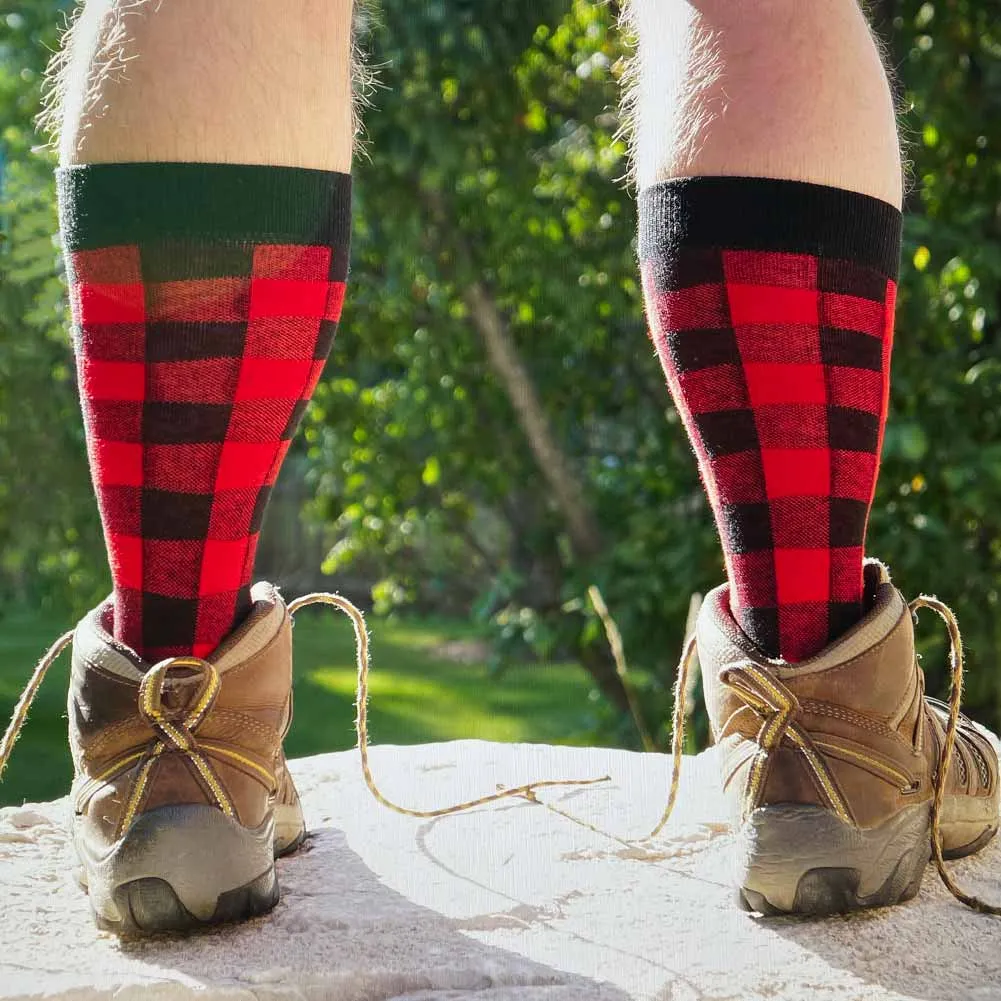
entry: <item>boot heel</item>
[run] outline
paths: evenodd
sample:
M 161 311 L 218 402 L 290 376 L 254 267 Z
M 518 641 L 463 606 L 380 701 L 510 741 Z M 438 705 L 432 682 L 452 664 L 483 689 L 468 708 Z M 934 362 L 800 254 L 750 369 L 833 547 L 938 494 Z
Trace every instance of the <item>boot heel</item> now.
M 274 819 L 270 817 L 257 829 L 247 829 L 218 810 L 206 806 L 186 805 L 164 807 L 141 814 L 126 833 L 103 856 L 88 843 L 86 828 L 78 826 L 74 838 L 92 908 L 98 926 L 123 935 L 192 929 L 200 926 L 250 917 L 270 911 L 280 899 L 274 864 Z
M 909 899 L 917 893 L 930 856 L 930 815 L 928 803 L 908 807 L 878 827 L 865 830 L 846 824 L 831 812 L 816 806 L 781 805 L 759 808 L 750 815 L 738 832 L 737 868 L 738 902 L 744 909 L 768 915 L 795 914 L 826 915 L 892 904 Z

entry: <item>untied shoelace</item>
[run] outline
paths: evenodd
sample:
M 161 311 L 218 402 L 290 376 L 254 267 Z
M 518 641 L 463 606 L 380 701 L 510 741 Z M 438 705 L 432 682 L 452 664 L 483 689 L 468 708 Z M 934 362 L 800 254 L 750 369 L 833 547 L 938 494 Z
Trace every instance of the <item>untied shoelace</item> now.
M 398 813 L 417 818 L 436 818 L 465 811 L 505 798 L 518 797 L 537 803 L 580 825 L 629 845 L 641 845 L 656 838 L 668 823 L 677 800 L 684 747 L 684 731 L 689 694 L 688 679 L 697 646 L 694 633 L 686 641 L 678 667 L 674 691 L 671 752 L 672 772 L 666 805 L 656 826 L 645 837 L 631 840 L 610 835 L 586 821 L 537 798 L 536 790 L 543 788 L 592 785 L 610 781 L 607 775 L 596 778 L 536 781 L 510 788 L 499 787 L 497 792 L 446 807 L 430 810 L 417 810 L 399 805 L 382 794 L 372 774 L 369 755 L 368 712 L 368 677 L 370 670 L 369 637 L 362 612 L 351 601 L 335 593 L 315 592 L 293 600 L 287 607 L 292 616 L 308 605 L 323 604 L 337 608 L 351 619 L 355 635 L 357 675 L 356 697 L 358 746 L 364 780 L 373 797 L 382 805 Z M 1001 915 L 1001 907 L 990 904 L 958 887 L 944 864 L 940 826 L 945 790 L 954 752 L 960 716 L 964 668 L 962 640 L 955 614 L 948 606 L 933 596 L 919 595 L 908 606 L 912 614 L 925 607 L 940 615 L 949 632 L 951 686 L 948 723 L 938 769 L 935 777 L 931 824 L 931 853 L 942 881 L 958 900 L 981 913 Z M 40 660 L 19 699 L 0 745 L 0 780 L 33 702 L 51 665 L 72 642 L 72 630 L 59 637 Z M 193 660 L 187 657 L 163 660 L 152 669 L 165 675 L 172 662 Z

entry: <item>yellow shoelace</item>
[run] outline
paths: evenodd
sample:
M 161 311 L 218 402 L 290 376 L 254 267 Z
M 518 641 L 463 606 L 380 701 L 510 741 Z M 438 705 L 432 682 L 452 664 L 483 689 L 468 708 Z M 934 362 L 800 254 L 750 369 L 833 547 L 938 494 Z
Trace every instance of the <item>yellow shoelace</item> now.
M 610 776 L 579 780 L 551 780 L 534 782 L 501 791 L 451 806 L 433 810 L 416 810 L 398 805 L 383 795 L 372 776 L 369 760 L 368 711 L 368 676 L 370 668 L 369 638 L 363 614 L 352 602 L 336 594 L 317 592 L 293 600 L 288 606 L 290 614 L 294 616 L 300 609 L 313 604 L 324 604 L 337 608 L 350 618 L 355 633 L 357 674 L 356 697 L 357 718 L 356 725 L 362 770 L 367 787 L 378 802 L 395 812 L 417 818 L 434 818 L 460 812 L 505 798 L 519 797 L 536 801 L 535 790 L 546 787 L 590 785 L 610 781 Z
M 1001 906 L 989 904 L 980 898 L 965 891 L 956 884 L 946 867 L 942 852 L 942 839 L 940 825 L 945 791 L 952 762 L 959 722 L 964 676 L 963 644 L 957 620 L 950 607 L 933 596 L 919 595 L 908 606 L 913 615 L 921 608 L 928 608 L 940 616 L 945 623 L 950 637 L 950 667 L 951 687 L 949 703 L 949 716 L 944 743 L 935 782 L 932 812 L 932 854 L 939 874 L 944 884 L 955 897 L 970 908 L 985 914 L 1001 915 Z M 994 782 L 999 781 L 995 774 Z
M 432 810 L 416 810 L 394 803 L 380 791 L 372 774 L 369 759 L 368 712 L 369 638 L 363 614 L 351 601 L 336 594 L 318 592 L 295 599 L 288 606 L 291 615 L 312 604 L 323 604 L 337 608 L 351 619 L 355 635 L 357 675 L 356 695 L 358 744 L 363 774 L 368 789 L 379 803 L 396 812 L 417 818 L 435 818 L 464 811 L 505 798 L 518 797 L 537 803 L 578 824 L 628 845 L 638 845 L 655 839 L 668 823 L 677 800 L 684 742 L 684 730 L 688 698 L 688 681 L 696 646 L 694 634 L 687 639 L 678 667 L 675 688 L 671 755 L 672 771 L 667 803 L 655 828 L 643 838 L 632 841 L 610 835 L 589 823 L 537 798 L 535 790 L 548 787 L 586 786 L 609 781 L 609 776 L 578 780 L 549 780 L 532 782 L 450 806 Z M 931 609 L 942 618 L 949 632 L 951 685 L 948 723 L 935 782 L 931 824 L 931 850 L 938 872 L 945 885 L 956 898 L 973 909 L 986 914 L 1001 915 L 1001 906 L 992 905 L 962 890 L 955 882 L 944 865 L 940 824 L 944 797 L 959 725 L 963 678 L 963 647 L 957 620 L 949 607 L 932 596 L 920 595 L 907 606 L 913 615 L 921 608 Z M 14 710 L 11 721 L 0 744 L 0 780 L 3 775 L 15 743 L 24 725 L 30 707 L 50 667 L 72 641 L 72 631 L 61 636 L 39 661 Z

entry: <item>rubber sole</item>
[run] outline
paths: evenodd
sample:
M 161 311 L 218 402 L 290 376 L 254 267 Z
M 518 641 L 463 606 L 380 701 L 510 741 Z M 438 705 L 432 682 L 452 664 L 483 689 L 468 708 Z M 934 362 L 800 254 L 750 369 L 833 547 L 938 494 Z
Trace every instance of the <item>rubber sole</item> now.
M 202 806 L 163 807 L 141 815 L 123 837 L 108 849 L 83 822 L 74 831 L 74 841 L 81 864 L 81 882 L 86 887 L 97 926 L 124 936 L 191 930 L 224 922 L 243 920 L 268 913 L 280 899 L 274 860 L 277 853 L 274 818 L 270 815 L 260 827 L 248 830 L 213 807 Z M 294 851 L 306 837 L 304 828 L 293 838 L 283 837 L 281 855 Z
M 944 860 L 951 860 L 963 858 L 978 852 L 994 838 L 998 830 L 998 826 L 991 826 L 971 842 L 962 846 L 950 848 L 944 848 L 942 854 Z
M 855 868 L 818 868 L 809 870 L 801 876 L 797 884 L 792 906 L 787 910 L 774 907 L 762 893 L 749 888 L 743 888 L 738 891 L 738 904 L 743 910 L 762 914 L 766 916 L 800 915 L 817 917 L 841 914 L 861 909 L 888 906 L 912 899 L 919 892 L 927 863 L 927 854 L 919 853 L 918 859 L 904 857 L 877 892 L 867 895 L 860 893 L 861 873 Z
M 741 828 L 738 837 L 738 904 L 745 909 L 770 916 L 788 914 L 823 916 L 900 903 L 917 895 L 930 855 L 929 804 L 918 804 L 901 812 L 876 829 L 861 830 L 843 822 L 830 812 L 814 806 L 779 806 L 757 809 Z
M 114 919 L 94 910 L 95 922 L 99 928 L 124 936 L 169 932 L 183 932 L 221 923 L 241 921 L 268 913 L 278 902 L 280 894 L 274 867 L 270 871 L 239 888 L 223 892 L 217 899 L 215 910 L 206 918 L 200 918 L 190 912 L 180 900 L 170 884 L 163 879 L 152 877 L 141 878 L 114 888 L 111 895 L 117 915 Z

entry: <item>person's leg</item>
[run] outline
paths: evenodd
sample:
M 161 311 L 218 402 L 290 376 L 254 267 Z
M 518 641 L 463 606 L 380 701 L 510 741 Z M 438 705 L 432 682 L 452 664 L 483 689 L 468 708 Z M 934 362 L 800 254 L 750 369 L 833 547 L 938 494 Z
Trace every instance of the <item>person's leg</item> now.
M 85 617 L 74 633 L 68 719 L 77 791 L 74 839 L 98 924 L 115 931 L 136 932 L 184 928 L 263 913 L 279 899 L 273 858 L 298 846 L 306 833 L 301 808 L 281 747 L 291 719 L 291 638 L 289 610 L 272 586 L 250 584 L 258 533 L 272 486 L 330 349 L 346 288 L 350 218 L 352 0 L 89 0 L 67 43 L 60 80 L 63 113 L 58 191 L 86 438 L 114 582 L 114 597 Z
M 72 30 L 62 65 L 59 194 L 87 440 L 115 587 L 115 636 L 152 662 L 168 655 L 210 653 L 247 611 L 255 547 L 268 495 L 330 346 L 345 291 L 350 218 L 352 0 L 172 0 L 168 3 L 90 0 Z
M 792 0 L 633 0 L 632 17 L 639 41 L 632 106 L 635 172 L 640 190 L 640 254 L 649 322 L 675 401 L 690 435 L 725 550 L 732 608 L 743 630 L 768 655 L 796 661 L 812 656 L 861 616 L 863 543 L 886 411 L 894 297 L 900 235 L 901 168 L 891 94 L 875 42 L 855 0 L 813 4 Z
M 865 533 L 886 417 L 894 302 L 901 233 L 901 172 L 890 92 L 877 50 L 855 0 L 632 0 L 640 52 L 628 107 L 635 117 L 635 168 L 639 184 L 639 252 L 647 314 L 671 392 L 690 436 L 722 539 L 730 582 L 706 596 L 695 633 L 706 703 L 735 820 L 737 879 L 743 906 L 765 913 L 826 913 L 896 903 L 917 893 L 929 855 L 933 790 L 941 782 L 945 795 L 937 834 L 952 857 L 973 853 L 989 841 L 997 827 L 997 757 L 973 728 L 960 728 L 951 769 L 943 761 L 945 713 L 922 699 L 923 679 L 915 657 L 911 611 L 880 564 L 863 565 Z

